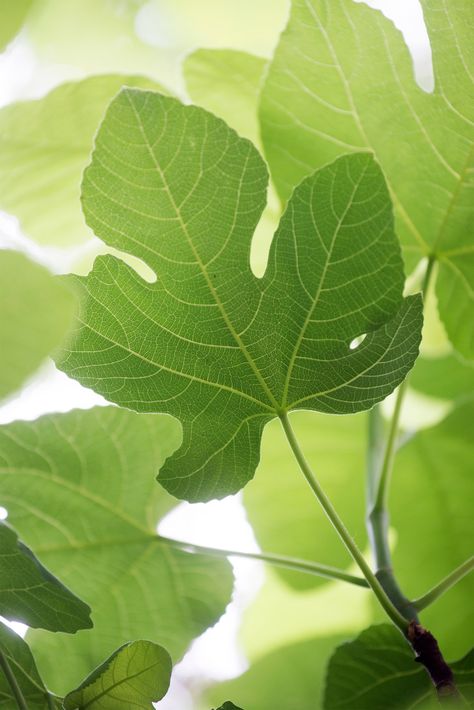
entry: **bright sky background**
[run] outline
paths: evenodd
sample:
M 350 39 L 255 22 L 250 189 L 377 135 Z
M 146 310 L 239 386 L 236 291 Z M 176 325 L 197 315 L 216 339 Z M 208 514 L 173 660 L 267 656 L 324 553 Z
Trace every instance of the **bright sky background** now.
M 237 634 L 242 613 L 262 584 L 264 573 L 262 564 L 234 559 L 236 585 L 233 601 L 219 623 L 196 641 L 175 674 L 170 694 L 158 706 L 164 710 L 193 710 L 193 703 L 181 682 L 206 677 L 221 679 L 239 674 L 246 668 L 246 660 L 237 643 Z M 258 549 L 238 496 L 221 501 L 195 505 L 181 504 L 160 524 L 160 533 L 205 545 L 217 545 L 227 548 L 250 551 Z M 23 390 L 0 407 L 0 424 L 17 419 L 34 419 L 46 412 L 83 408 L 106 403 L 103 399 L 56 370 L 49 361 Z M 39 96 L 64 80 L 80 77 L 82 73 L 73 66 L 52 62 L 40 63 L 26 37 L 21 34 L 0 57 L 0 107 L 18 99 Z M 431 90 L 433 83 L 430 48 L 418 0 L 374 0 L 369 3 L 391 17 L 402 31 L 414 57 L 416 79 L 425 90 Z M 56 249 L 39 247 L 20 232 L 16 219 L 0 212 L 0 248 L 13 248 L 22 250 L 57 273 L 67 272 L 83 247 L 66 252 Z M 135 27 L 140 39 L 151 45 L 161 47 L 171 45 L 178 34 L 177 19 L 170 10 L 172 3 L 152 0 L 143 6 L 136 19 Z M 6 511 L 0 507 L 0 519 Z

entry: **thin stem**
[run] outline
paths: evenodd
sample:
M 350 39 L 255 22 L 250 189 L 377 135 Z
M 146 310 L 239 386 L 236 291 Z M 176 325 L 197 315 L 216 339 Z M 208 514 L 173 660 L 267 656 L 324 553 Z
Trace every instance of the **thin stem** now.
M 57 710 L 58 706 L 57 703 L 61 703 L 61 699 L 57 696 L 55 696 L 55 699 L 48 691 L 47 695 L 47 699 L 48 707 L 51 710 Z
M 433 603 L 437 599 L 452 587 L 465 576 L 474 569 L 474 556 L 467 560 L 454 570 L 424 595 L 411 603 L 419 612 Z
M 367 506 L 368 510 L 367 521 L 367 530 L 375 561 L 376 570 L 391 568 L 391 557 L 388 542 L 388 524 L 386 512 L 383 507 L 375 505 L 380 478 L 381 462 L 383 458 L 384 427 L 379 404 L 368 412 L 368 436 L 367 459 Z
M 22 692 L 18 684 L 15 676 L 4 654 L 0 650 L 0 667 L 3 671 L 17 705 L 20 710 L 29 710 Z
M 407 385 L 405 379 L 398 389 L 393 413 L 388 436 L 380 474 L 377 486 L 373 510 L 385 510 L 387 506 L 389 486 L 396 449 L 396 444 L 400 418 L 402 407 Z
M 326 514 L 332 524 L 354 560 L 359 567 L 368 584 L 374 593 L 382 607 L 393 622 L 404 634 L 407 630 L 407 621 L 394 606 L 386 594 L 378 580 L 370 568 L 367 562 L 321 487 L 305 458 L 299 446 L 286 413 L 281 413 L 280 419 L 289 444 L 303 474 Z
M 388 537 L 389 527 L 388 498 L 395 454 L 397 449 L 399 425 L 402 407 L 407 388 L 407 379 L 398 388 L 383 457 L 380 453 L 384 436 L 380 409 L 377 405 L 369 414 L 369 433 L 367 475 L 368 476 L 367 515 L 367 528 L 376 568 L 376 576 L 391 601 L 407 620 L 417 621 L 417 608 L 404 595 L 398 584 L 393 571 Z M 425 300 L 429 289 L 435 258 L 429 257 L 422 285 L 422 292 Z
M 392 417 L 380 475 L 377 485 L 377 490 L 373 504 L 372 509 L 381 511 L 387 508 L 388 493 L 396 449 L 397 437 L 402 406 L 407 387 L 407 380 L 405 379 L 399 387 L 396 398 L 395 405 Z M 422 293 L 425 300 L 426 300 L 435 261 L 435 257 L 431 256 L 428 261 L 422 286 Z
M 383 455 L 384 431 L 380 407 L 376 406 L 369 413 L 367 464 L 367 504 L 369 513 L 366 522 L 369 539 L 374 558 L 376 571 L 375 575 L 393 604 L 408 621 L 417 620 L 417 612 L 402 592 L 393 573 L 390 548 L 388 538 L 388 513 L 385 507 L 375 507 L 374 499 L 377 489 L 380 467 L 380 462 Z
M 184 551 L 200 553 L 221 557 L 237 557 L 261 561 L 296 571 L 307 573 L 347 582 L 359 586 L 367 588 L 369 586 L 365 578 L 349 574 L 336 568 L 296 558 L 268 553 L 254 553 L 209 547 L 180 541 L 165 536 L 157 535 L 158 541 Z

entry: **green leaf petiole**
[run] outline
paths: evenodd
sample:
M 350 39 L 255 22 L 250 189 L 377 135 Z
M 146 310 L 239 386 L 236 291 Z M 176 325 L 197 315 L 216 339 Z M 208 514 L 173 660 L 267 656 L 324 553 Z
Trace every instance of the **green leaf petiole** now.
M 412 605 L 419 611 L 427 608 L 465 576 L 471 572 L 474 568 L 474 556 L 472 556 L 455 569 L 429 591 L 424 595 L 412 602 Z
M 344 581 L 357 586 L 368 588 L 369 586 L 365 578 L 352 575 L 336 568 L 293 557 L 278 555 L 270 553 L 261 553 L 243 552 L 234 550 L 214 548 L 176 540 L 165 536 L 157 535 L 158 541 L 168 545 L 185 551 L 211 555 L 215 556 L 236 557 L 261 561 L 292 570 L 324 577 L 335 580 Z
M 303 474 L 326 514 L 332 524 L 354 560 L 359 567 L 369 586 L 374 593 L 382 607 L 392 621 L 404 634 L 407 630 L 408 622 L 391 601 L 365 559 L 362 553 L 348 531 L 317 480 L 301 450 L 295 436 L 286 412 L 280 414 L 280 419 L 289 444 Z
M 7 659 L 0 649 L 0 668 L 3 672 L 12 692 L 13 697 L 14 697 L 19 710 L 29 710 L 20 687 L 13 672 Z

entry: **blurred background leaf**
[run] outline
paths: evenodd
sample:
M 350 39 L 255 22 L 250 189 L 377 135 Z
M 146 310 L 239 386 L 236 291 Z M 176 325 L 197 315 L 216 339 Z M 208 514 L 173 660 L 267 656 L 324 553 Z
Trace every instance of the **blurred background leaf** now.
M 68 636 L 31 630 L 28 635 L 42 674 L 56 691 L 62 693 L 75 686 L 121 644 L 138 637 L 158 642 L 168 649 L 175 662 L 183 655 L 191 641 L 219 618 L 230 599 L 233 579 L 227 561 L 189 553 L 168 547 L 156 535 L 156 523 L 177 503 L 154 480 L 162 461 L 180 444 L 181 435 L 178 423 L 168 416 L 137 414 L 123 409 L 98 407 L 87 411 L 76 410 L 63 415 L 47 415 L 33 422 L 17 422 L 0 428 L 0 499 L 9 511 L 9 520 L 52 572 L 72 587 L 92 608 L 93 629 Z M 57 658 L 68 658 L 67 664 L 58 664 Z
M 21 253 L 0 249 L 0 400 L 11 394 L 21 386 L 27 377 L 31 376 L 49 354 L 60 345 L 72 323 L 76 303 L 72 292 L 66 286 L 54 279 L 46 269 L 30 260 Z

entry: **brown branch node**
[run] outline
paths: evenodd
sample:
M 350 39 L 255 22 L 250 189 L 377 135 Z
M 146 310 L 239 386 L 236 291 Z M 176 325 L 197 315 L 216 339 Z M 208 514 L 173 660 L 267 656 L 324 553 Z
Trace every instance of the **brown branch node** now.
M 407 637 L 416 655 L 416 661 L 424 665 L 430 676 L 432 681 L 436 688 L 439 697 L 458 696 L 452 671 L 444 659 L 438 645 L 438 642 L 432 634 L 415 621 L 411 621 L 408 627 Z

